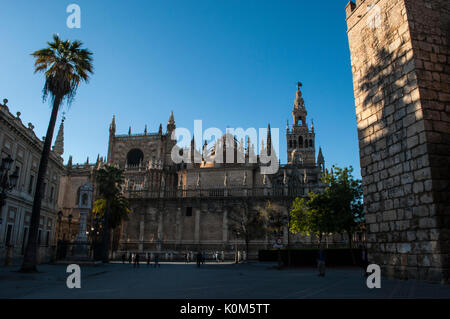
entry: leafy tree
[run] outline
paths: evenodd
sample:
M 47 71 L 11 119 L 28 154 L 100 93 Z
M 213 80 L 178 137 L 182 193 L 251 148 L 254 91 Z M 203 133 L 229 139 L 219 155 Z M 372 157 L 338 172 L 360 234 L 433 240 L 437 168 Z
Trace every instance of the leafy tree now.
M 353 169 L 351 166 L 343 169 L 333 166 L 334 173 L 325 175 L 321 180 L 328 185 L 322 193 L 309 193 L 309 199 L 301 198 L 296 198 L 291 209 L 291 224 L 290 231 L 294 233 L 304 232 L 318 236 L 320 245 L 323 233 L 344 233 L 348 234 L 349 248 L 352 249 L 352 240 L 354 232 L 359 228 L 364 221 L 362 195 L 362 188 L 360 180 L 355 180 L 352 175 Z
M 100 213 L 100 207 L 104 215 L 103 222 L 103 262 L 107 263 L 109 258 L 108 254 L 110 237 L 110 230 L 117 222 L 118 216 L 122 216 L 123 211 L 117 213 L 117 210 L 123 208 L 128 205 L 124 200 L 120 200 L 122 189 L 122 184 L 124 183 L 123 170 L 116 167 L 108 165 L 99 169 L 96 176 L 99 195 L 104 200 L 103 204 L 97 201 L 97 208 Z M 116 213 L 113 213 L 114 210 Z
M 326 175 L 324 176 L 323 181 L 329 185 L 325 190 L 325 195 L 328 199 L 328 209 L 332 212 L 336 219 L 336 228 L 337 232 L 345 232 L 348 236 L 349 248 L 352 248 L 352 240 L 354 232 L 358 229 L 365 219 L 364 214 L 362 197 L 363 193 L 362 189 L 361 180 L 354 179 L 352 175 L 353 169 L 352 167 L 342 169 L 338 167 L 333 166 L 334 174 Z
M 44 102 L 49 96 L 53 105 L 50 119 L 42 151 L 36 183 L 36 188 L 35 192 L 30 223 L 29 237 L 24 257 L 20 272 L 36 272 L 38 232 L 44 179 L 47 169 L 50 149 L 57 117 L 60 108 L 65 100 L 69 106 L 72 103 L 79 85 L 82 82 L 88 82 L 90 74 L 93 74 L 92 54 L 89 50 L 81 48 L 83 44 L 79 41 L 62 41 L 57 35 L 53 35 L 53 42 L 48 42 L 48 47 L 37 51 L 31 54 L 35 59 L 35 73 L 40 72 L 44 72 L 45 76 L 45 82 L 43 90 L 43 98 Z
M 321 245 L 324 233 L 330 233 L 336 231 L 336 223 L 333 215 L 329 210 L 329 200 L 325 194 L 321 193 L 316 193 L 310 192 L 308 200 L 304 198 L 296 198 L 293 203 L 291 211 L 290 210 L 291 220 L 290 231 L 293 233 L 298 233 L 303 232 L 310 236 L 311 235 L 315 235 L 318 239 L 319 246 Z
M 254 239 L 261 238 L 265 231 L 263 219 L 258 211 L 250 210 L 246 206 L 241 209 L 234 209 L 230 210 L 228 217 L 230 224 L 230 230 L 237 236 L 244 239 L 246 247 L 247 256 L 249 251 L 249 242 Z

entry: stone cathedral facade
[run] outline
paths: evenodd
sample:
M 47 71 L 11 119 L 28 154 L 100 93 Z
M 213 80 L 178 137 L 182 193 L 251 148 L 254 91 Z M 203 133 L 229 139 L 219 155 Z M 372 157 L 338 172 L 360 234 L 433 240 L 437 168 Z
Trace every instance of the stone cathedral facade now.
M 124 252 L 169 252 L 180 255 L 187 251 L 221 251 L 233 253 L 236 243 L 243 245 L 243 240 L 236 238 L 231 230 L 229 216 L 242 210 L 257 211 L 266 205 L 268 201 L 277 209 L 287 214 L 295 197 L 304 196 L 310 191 L 321 191 L 325 186 L 319 180 L 325 172 L 325 161 L 320 148 L 316 159 L 314 125 L 308 125 L 305 105 L 299 83 L 292 112 L 293 126 L 286 126 L 287 157 L 289 163 L 281 165 L 275 174 L 264 174 L 262 158 L 262 153 L 267 154 L 273 162 L 280 163 L 277 155 L 272 148 L 272 138 L 269 127 L 267 136 L 261 146 L 259 155 L 255 151 L 254 142 L 249 139 L 239 141 L 227 133 L 208 149 L 206 143 L 198 149 L 193 139 L 189 148 L 179 148 L 171 137 L 176 127 L 174 113 L 170 117 L 164 133 L 162 124 L 157 132 L 147 132 L 147 127 L 142 134 L 132 134 L 130 129 L 128 134 L 120 135 L 116 133 L 116 120 L 114 116 L 110 125 L 107 159 L 98 158 L 96 164 L 74 165 L 69 161 L 67 176 L 62 178 L 68 190 L 64 199 L 67 211 L 76 211 L 76 188 L 87 180 L 95 186 L 95 169 L 104 164 L 116 165 L 124 170 L 125 180 L 124 195 L 129 199 L 132 211 L 129 220 L 123 223 L 115 238 L 115 251 L 118 257 Z M 282 240 L 296 246 L 311 244 L 314 240 L 306 236 L 289 235 L 285 226 Z M 256 256 L 258 249 L 270 247 L 273 238 L 264 237 L 250 242 L 250 255 Z M 174 146 L 179 154 L 184 154 L 188 160 L 175 164 L 171 156 Z

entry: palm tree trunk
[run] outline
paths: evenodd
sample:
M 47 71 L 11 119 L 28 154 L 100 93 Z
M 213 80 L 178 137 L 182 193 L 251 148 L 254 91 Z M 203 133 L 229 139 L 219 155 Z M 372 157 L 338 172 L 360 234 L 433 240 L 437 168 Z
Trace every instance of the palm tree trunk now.
M 58 113 L 62 99 L 59 97 L 55 97 L 50 120 L 45 139 L 39 166 L 32 210 L 29 232 L 29 236 L 22 266 L 19 272 L 37 272 L 37 247 L 41 205 L 42 200 L 44 179 L 46 174 L 50 152 L 51 144 L 53 137 L 54 130 Z
M 106 204 L 106 209 L 104 218 L 103 233 L 103 260 L 104 264 L 109 262 L 109 250 L 110 236 L 109 221 L 110 205 L 110 201 L 108 198 Z

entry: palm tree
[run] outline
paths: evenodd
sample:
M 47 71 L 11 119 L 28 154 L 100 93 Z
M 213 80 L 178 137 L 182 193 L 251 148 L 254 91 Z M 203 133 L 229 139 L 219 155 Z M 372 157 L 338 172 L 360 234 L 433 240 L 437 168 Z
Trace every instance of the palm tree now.
M 124 181 L 123 174 L 123 170 L 113 166 L 106 166 L 97 170 L 97 177 L 96 175 L 99 195 L 104 200 L 102 209 L 104 217 L 103 226 L 103 262 L 107 263 L 109 261 L 108 250 L 109 250 L 110 230 L 111 226 L 114 226 L 117 221 L 114 216 L 110 223 L 110 218 L 112 210 L 116 211 L 118 206 L 121 210 L 125 207 L 128 209 L 128 202 L 121 197 L 122 185 Z M 97 208 L 101 203 L 102 202 L 97 202 Z
M 22 266 L 20 272 L 36 272 L 38 232 L 44 178 L 46 174 L 51 144 L 58 112 L 64 101 L 70 105 L 73 101 L 78 87 L 81 82 L 88 82 L 89 75 L 93 73 L 92 58 L 92 54 L 89 50 L 81 48 L 82 44 L 80 41 L 62 41 L 58 35 L 53 35 L 53 42 L 48 42 L 48 47 L 37 51 L 31 54 L 35 59 L 35 73 L 40 72 L 45 72 L 45 84 L 43 90 L 43 98 L 44 102 L 49 96 L 53 105 L 49 124 L 40 161 L 36 184 L 36 189 L 33 203 L 29 237 Z
M 109 221 L 109 228 L 114 230 L 121 225 L 122 221 L 128 220 L 128 215 L 131 211 L 128 200 L 124 197 L 119 194 L 112 198 L 110 205 L 109 218 L 108 223 Z M 94 202 L 92 212 L 97 219 L 101 219 L 105 216 L 107 204 L 107 199 L 99 199 Z

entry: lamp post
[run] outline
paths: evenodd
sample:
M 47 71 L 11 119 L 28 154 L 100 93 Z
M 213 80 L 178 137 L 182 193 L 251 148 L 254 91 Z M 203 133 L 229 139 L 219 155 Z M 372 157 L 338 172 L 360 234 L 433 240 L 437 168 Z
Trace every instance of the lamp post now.
M 13 160 L 9 154 L 7 157 L 2 159 L 0 167 L 0 221 L 3 222 L 1 218 L 1 213 L 4 206 L 6 202 L 7 194 L 17 185 L 18 177 L 18 173 L 17 168 L 12 175 L 8 175 L 11 168 L 12 164 L 14 160 Z M 9 242 L 10 238 L 8 238 L 5 260 L 5 265 L 9 265 L 10 261 L 10 255 L 12 246 Z
M 240 231 L 238 230 L 233 230 L 235 234 L 235 263 L 238 264 L 239 262 L 238 245 L 238 238 L 240 235 Z

